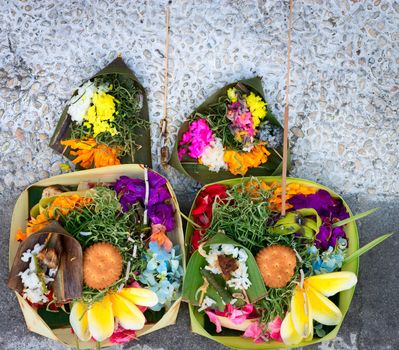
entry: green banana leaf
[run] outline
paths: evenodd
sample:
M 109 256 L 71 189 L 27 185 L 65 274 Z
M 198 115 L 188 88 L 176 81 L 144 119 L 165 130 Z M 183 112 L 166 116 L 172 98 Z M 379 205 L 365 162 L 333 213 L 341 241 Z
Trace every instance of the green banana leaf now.
M 181 126 L 178 132 L 177 137 L 169 163 L 173 167 L 183 174 L 191 177 L 203 184 L 234 178 L 243 178 L 239 175 L 233 175 L 228 171 L 210 172 L 206 166 L 198 164 L 195 159 L 189 160 L 184 160 L 180 161 L 178 155 L 178 149 L 179 143 L 184 133 L 188 130 L 189 122 L 185 121 Z M 261 77 L 255 77 L 250 79 L 238 81 L 221 88 L 196 109 L 195 112 L 204 113 L 207 111 L 209 105 L 216 103 L 220 97 L 226 95 L 228 89 L 239 83 L 243 84 L 256 94 L 261 96 L 266 101 L 263 90 Z M 282 169 L 282 147 L 276 150 L 267 148 L 271 152 L 268 161 L 257 168 L 250 168 L 245 176 L 281 175 Z M 267 108 L 267 114 L 265 119 L 275 126 L 282 127 L 271 111 Z M 289 170 L 291 162 L 291 157 L 289 151 L 287 164 Z
M 258 350 L 273 349 L 290 348 L 293 346 L 287 346 L 282 343 L 271 341 L 264 343 L 254 343 L 251 339 L 247 339 L 239 336 L 227 336 L 210 334 L 205 328 L 205 319 L 203 313 L 199 313 L 196 306 L 189 304 L 189 311 L 192 331 L 196 333 L 234 349 Z M 359 241 L 357 227 L 355 222 L 349 222 L 345 227 L 345 231 L 349 241 L 348 252 L 349 257 L 359 249 Z M 342 200 L 350 216 L 354 216 L 346 202 L 337 194 L 327 187 L 311 181 L 295 178 L 288 178 L 286 183 L 297 183 L 326 190 L 333 196 Z M 355 290 L 355 286 L 354 288 L 339 293 L 338 307 L 340 308 L 343 316 L 345 316 L 349 308 Z M 314 337 L 311 341 L 303 341 L 295 346 L 300 347 L 321 342 L 330 340 L 336 337 L 341 326 L 342 322 L 321 338 Z M 188 257 L 191 244 L 191 237 L 195 229 L 189 221 L 186 226 L 185 241 L 187 252 L 186 256 Z M 359 257 L 357 256 L 343 266 L 342 270 L 347 271 L 353 271 L 357 276 L 359 267 Z M 251 178 L 243 178 L 241 179 L 233 179 L 216 182 L 230 187 L 243 181 L 247 181 Z M 281 177 L 277 176 L 263 176 L 258 178 L 269 184 L 276 182 L 281 182 Z M 191 280 L 191 274 L 188 266 L 185 280 Z M 190 219 L 193 219 L 191 212 L 195 203 L 195 199 L 190 212 Z M 197 274 L 193 274 L 194 279 Z M 189 265 L 192 263 L 190 258 Z
M 248 256 L 247 264 L 249 277 L 252 284 L 247 291 L 248 297 L 252 304 L 265 297 L 267 293 L 263 280 L 256 263 L 255 259 L 249 250 L 242 245 L 236 242 L 223 234 L 216 234 L 215 236 L 203 245 L 204 250 L 214 244 L 231 244 L 245 250 Z M 187 267 L 186 277 L 183 284 L 183 300 L 191 304 L 198 305 L 196 295 L 197 290 L 203 285 L 203 279 L 200 271 L 206 264 L 205 258 L 196 251 L 191 257 Z
M 121 57 L 118 57 L 113 61 L 109 65 L 88 80 L 98 77 L 110 74 L 119 74 L 122 79 L 126 79 L 135 85 L 141 92 L 143 100 L 143 106 L 141 110 L 139 118 L 149 121 L 148 103 L 144 87 L 142 86 L 133 72 L 125 63 Z M 151 141 L 150 128 L 138 130 L 135 142 L 142 147 L 136 151 L 133 160 L 130 155 L 126 155 L 120 159 L 122 164 L 137 163 L 147 165 L 148 167 L 152 167 L 151 149 Z M 68 103 L 64 109 L 50 141 L 49 146 L 58 152 L 65 155 L 68 159 L 72 160 L 76 157 L 71 155 L 68 147 L 65 151 L 65 146 L 61 145 L 61 141 L 69 138 L 71 119 L 68 113 Z M 78 165 L 75 169 L 80 170 L 83 169 Z

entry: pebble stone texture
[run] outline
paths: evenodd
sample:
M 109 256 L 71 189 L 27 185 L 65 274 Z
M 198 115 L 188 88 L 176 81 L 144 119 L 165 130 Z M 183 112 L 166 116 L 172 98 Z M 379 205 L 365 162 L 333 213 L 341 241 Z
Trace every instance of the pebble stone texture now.
M 292 175 L 320 182 L 343 194 L 355 212 L 380 205 L 382 213 L 360 223 L 362 244 L 398 226 L 399 162 L 399 77 L 399 2 L 391 0 L 360 1 L 356 0 L 294 0 L 292 51 L 292 75 L 290 89 L 290 136 L 293 158 Z M 165 9 L 168 1 L 90 0 L 63 1 L 59 0 L 23 1 L 2 0 L 0 6 L 0 166 L 1 240 L 1 277 L 4 282 L 7 273 L 6 260 L 11 211 L 17 197 L 26 186 L 40 179 L 60 173 L 59 164 L 66 161 L 48 147 L 48 142 L 64 105 L 76 87 L 121 54 L 148 91 L 153 143 L 152 150 L 155 166 L 159 168 L 160 134 L 158 124 L 162 116 L 164 71 Z M 258 75 L 262 76 L 269 106 L 281 121 L 284 105 L 288 1 L 270 0 L 175 1 L 171 2 L 170 57 L 168 114 L 170 122 L 170 148 L 179 126 L 186 116 L 211 93 L 229 82 Z M 331 342 L 314 346 L 309 349 L 399 349 L 398 332 L 398 297 L 394 290 L 398 288 L 398 239 L 394 238 L 379 249 L 362 258 L 361 279 L 351 308 L 338 338 Z M 29 333 L 26 329 L 15 299 L 2 283 L 0 305 L 0 349 L 65 349 L 61 345 Z M 184 305 L 177 326 L 143 338 L 140 342 L 113 348 L 138 350 L 205 349 L 226 349 L 218 344 L 189 333 L 187 309 Z M 169 169 L 164 172 L 171 180 L 182 201 L 182 206 L 187 210 L 198 185 Z

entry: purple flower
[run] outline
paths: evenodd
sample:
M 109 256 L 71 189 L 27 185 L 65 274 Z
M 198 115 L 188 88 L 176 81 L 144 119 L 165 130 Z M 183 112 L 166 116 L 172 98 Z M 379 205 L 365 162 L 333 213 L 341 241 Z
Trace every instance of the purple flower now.
M 338 237 L 347 238 L 342 226 L 334 228 L 331 226 L 336 222 L 341 221 L 349 217 L 349 215 L 345 207 L 340 199 L 334 198 L 326 190 L 320 190 L 315 193 L 306 196 L 302 194 L 297 195 L 291 198 L 288 202 L 293 205 L 294 210 L 305 208 L 313 208 L 317 211 L 321 218 L 323 223 L 315 239 L 315 245 L 323 250 L 327 250 L 329 246 L 335 247 Z
M 165 178 L 157 173 L 152 171 L 149 171 L 148 173 L 148 177 L 149 183 L 151 188 L 155 188 L 166 185 L 166 181 L 167 182 Z
M 134 179 L 123 175 L 115 184 L 114 188 L 118 195 L 124 211 L 128 211 L 130 206 L 138 201 L 144 206 L 145 196 L 145 181 L 140 179 Z M 149 188 L 149 193 L 148 208 L 158 203 L 162 203 L 171 198 L 169 191 L 166 186 L 166 179 L 155 172 L 150 171 L 148 172 Z
M 323 250 L 327 250 L 329 246 L 334 247 L 335 247 L 337 242 L 339 238 L 346 238 L 346 235 L 342 227 L 338 227 L 334 228 L 328 223 L 322 225 L 315 239 L 315 245 L 319 248 Z
M 153 224 L 161 224 L 165 226 L 167 232 L 172 231 L 174 227 L 175 222 L 174 221 L 174 210 L 172 204 L 159 203 L 149 207 L 148 211 L 148 215 L 150 219 Z

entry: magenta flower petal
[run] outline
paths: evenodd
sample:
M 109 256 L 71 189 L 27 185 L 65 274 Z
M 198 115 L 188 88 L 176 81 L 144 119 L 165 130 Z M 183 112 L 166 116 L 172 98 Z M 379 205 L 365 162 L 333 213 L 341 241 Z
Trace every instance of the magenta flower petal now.
M 205 312 L 208 316 L 210 321 L 214 324 L 215 324 L 216 328 L 216 332 L 219 333 L 222 331 L 221 323 L 216 314 L 210 311 L 205 311 Z

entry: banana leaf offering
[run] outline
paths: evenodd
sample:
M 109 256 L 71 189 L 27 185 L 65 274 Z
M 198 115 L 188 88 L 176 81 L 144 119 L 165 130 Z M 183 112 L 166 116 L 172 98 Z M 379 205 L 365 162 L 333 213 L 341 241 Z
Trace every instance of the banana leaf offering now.
M 187 121 L 183 123 L 179 130 L 170 161 L 171 165 L 184 174 L 192 177 L 199 182 L 204 184 L 215 181 L 244 176 L 280 175 L 282 167 L 282 156 L 283 129 L 267 105 L 262 87 L 261 78 L 256 77 L 251 79 L 239 81 L 226 86 L 212 95 L 188 117 Z M 288 167 L 290 164 L 290 159 L 288 159 Z
M 343 199 L 328 188 L 307 180 L 291 178 L 287 179 L 287 190 L 286 215 L 282 216 L 281 177 L 248 177 L 240 179 L 230 179 L 207 185 L 200 190 L 192 206 L 185 238 L 189 259 L 183 286 L 183 300 L 189 303 L 191 326 L 194 332 L 235 349 L 265 349 L 298 347 L 332 339 L 336 336 L 351 302 L 357 280 L 359 256 L 389 237 L 391 233 L 381 236 L 360 249 L 357 229 L 355 221 L 375 211 L 371 210 L 354 216 Z
M 135 163 L 144 164 L 151 167 L 150 127 L 146 92 L 132 71 L 127 66 L 119 56 L 105 68 L 84 83 L 76 90 L 64 109 L 50 142 L 50 147 L 63 154 L 77 165 L 77 169 L 87 169 L 127 163 Z
M 172 189 L 166 179 L 150 169 L 137 165 L 121 165 L 98 169 L 94 169 L 62 175 L 38 182 L 23 192 L 16 204 L 11 226 L 9 259 L 10 267 L 8 286 L 15 291 L 29 330 L 68 345 L 83 349 L 126 343 L 143 335 L 175 323 L 180 303 L 185 260 L 184 256 L 182 228 L 178 204 Z

